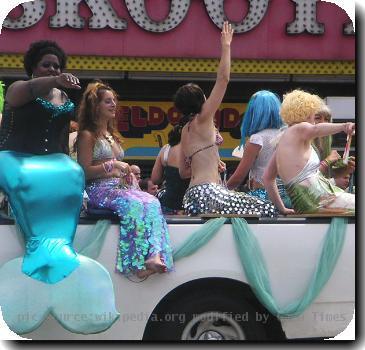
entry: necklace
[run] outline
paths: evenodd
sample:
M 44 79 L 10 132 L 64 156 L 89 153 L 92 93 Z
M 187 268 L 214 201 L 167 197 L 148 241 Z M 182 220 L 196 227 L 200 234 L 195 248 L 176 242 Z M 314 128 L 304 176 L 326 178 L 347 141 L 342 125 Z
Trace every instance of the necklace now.
M 115 143 L 113 142 L 115 142 L 113 137 L 111 136 L 113 135 L 107 134 L 103 134 L 104 137 L 108 142 L 111 146 Z

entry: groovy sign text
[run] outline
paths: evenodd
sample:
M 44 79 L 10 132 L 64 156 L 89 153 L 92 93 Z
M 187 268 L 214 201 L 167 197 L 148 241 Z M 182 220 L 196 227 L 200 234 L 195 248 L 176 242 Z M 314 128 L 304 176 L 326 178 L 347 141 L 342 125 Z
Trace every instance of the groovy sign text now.
M 128 22 L 117 14 L 109 0 L 63 0 L 57 2 L 57 13 L 49 18 L 49 28 L 59 28 L 68 27 L 80 29 L 86 26 L 86 21 L 79 13 L 79 5 L 84 1 L 92 14 L 87 25 L 88 29 L 96 29 L 111 28 L 117 30 L 127 30 Z M 146 0 L 125 0 L 125 4 L 131 17 L 140 28 L 152 32 L 167 32 L 180 25 L 187 15 L 190 7 L 191 0 L 171 0 L 169 13 L 162 20 L 155 20 L 150 17 L 145 5 Z M 317 4 L 320 0 L 291 0 L 295 5 L 295 19 L 290 23 L 286 23 L 286 34 L 298 34 L 306 32 L 312 34 L 323 34 L 325 29 L 323 24 L 317 22 Z M 35 25 L 44 17 L 47 5 L 46 0 L 37 0 L 22 4 L 23 12 L 18 18 L 6 18 L 3 27 L 10 29 L 24 29 Z M 236 33 L 245 33 L 257 27 L 265 16 L 269 7 L 269 0 L 249 0 L 248 10 L 241 21 L 233 23 Z M 225 0 L 204 0 L 205 7 L 210 18 L 217 27 L 221 28 L 224 20 L 229 18 L 225 10 Z M 352 22 L 344 23 L 343 33 L 348 35 L 354 34 Z

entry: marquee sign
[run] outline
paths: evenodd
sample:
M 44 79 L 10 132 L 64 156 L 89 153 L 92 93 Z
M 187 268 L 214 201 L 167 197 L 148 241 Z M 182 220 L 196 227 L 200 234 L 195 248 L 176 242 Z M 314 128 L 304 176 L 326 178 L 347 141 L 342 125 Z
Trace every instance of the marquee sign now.
M 177 111 L 172 102 L 164 101 L 120 101 L 117 112 L 117 128 L 123 138 L 123 146 L 127 158 L 140 159 L 154 159 L 158 154 L 162 146 L 168 142 L 168 134 L 172 127 L 178 123 L 182 115 Z M 222 158 L 227 160 L 232 159 L 231 155 L 232 151 L 240 142 L 240 126 L 243 113 L 246 107 L 246 103 L 222 103 L 217 111 L 215 115 L 215 124 L 224 138 L 224 142 L 220 147 L 219 151 Z
M 159 21 L 151 19 L 145 5 L 146 0 L 125 0 L 125 4 L 130 15 L 138 26 L 147 31 L 156 32 L 166 32 L 172 30 L 183 21 L 189 10 L 191 0 L 171 0 L 169 13 L 165 18 Z M 324 25 L 317 22 L 317 4 L 319 0 L 293 0 L 296 9 L 294 21 L 288 24 L 286 30 L 288 34 L 297 34 L 307 32 L 313 34 L 324 34 Z M 85 0 L 88 7 L 93 13 L 88 24 L 88 29 L 101 29 L 107 27 L 118 30 L 127 30 L 127 20 L 119 17 L 108 0 L 101 2 L 97 0 Z M 57 13 L 51 17 L 49 27 L 54 28 L 61 28 L 67 26 L 74 28 L 82 28 L 86 26 L 85 20 L 78 12 L 79 5 L 84 0 L 64 0 L 57 2 Z M 22 4 L 23 14 L 15 19 L 7 18 L 4 23 L 4 28 L 17 29 L 23 29 L 34 25 L 41 20 L 45 13 L 46 7 L 46 0 L 37 0 Z M 233 23 L 236 33 L 243 33 L 254 29 L 262 20 L 266 14 L 270 0 L 249 0 L 249 8 L 242 21 Z M 209 16 L 216 26 L 221 28 L 224 20 L 228 17 L 224 8 L 224 0 L 203 0 Z M 353 28 L 352 23 L 346 23 L 343 34 L 353 34 Z
M 350 60 L 354 59 L 354 33 L 352 24 L 345 12 L 336 5 L 318 0 L 250 0 L 246 1 L 228 0 L 62 0 L 55 1 L 45 0 L 35 0 L 20 5 L 10 13 L 3 25 L 3 32 L 0 36 L 0 52 L 13 53 L 23 52 L 31 41 L 47 37 L 58 41 L 66 50 L 68 54 L 140 57 L 182 57 L 203 58 L 219 56 L 218 34 L 224 20 L 228 19 L 234 26 L 236 34 L 232 49 L 232 57 L 239 59 L 331 59 Z

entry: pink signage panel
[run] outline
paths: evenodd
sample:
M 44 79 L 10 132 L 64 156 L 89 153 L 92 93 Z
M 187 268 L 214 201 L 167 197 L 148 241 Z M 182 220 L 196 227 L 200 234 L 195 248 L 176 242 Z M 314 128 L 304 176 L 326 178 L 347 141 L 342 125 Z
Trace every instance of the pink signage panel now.
M 109 27 L 100 29 L 89 28 L 88 21 L 93 14 L 84 1 L 80 3 L 77 15 L 85 19 L 85 25 L 81 28 L 62 27 L 58 28 L 50 28 L 50 19 L 57 14 L 56 1 L 46 0 L 46 8 L 44 14 L 38 22 L 32 26 L 21 29 L 13 29 L 3 28 L 0 37 L 0 53 L 23 53 L 32 41 L 43 39 L 49 39 L 57 41 L 69 55 L 101 55 L 105 56 L 210 58 L 219 57 L 219 29 L 210 17 L 204 0 L 191 0 L 185 18 L 174 28 L 164 32 L 151 32 L 140 27 L 133 19 L 126 5 L 127 1 L 119 0 L 106 0 L 99 3 L 108 2 L 119 18 L 125 19 L 127 29 L 114 29 Z M 296 2 L 289 0 L 270 0 L 265 14 L 256 26 L 246 32 L 236 34 L 232 46 L 232 59 L 252 59 L 351 60 L 355 59 L 355 35 L 344 35 L 343 27 L 351 21 L 345 11 L 333 4 L 319 1 L 316 6 L 316 21 L 323 25 L 323 34 L 311 34 L 307 32 L 299 34 L 287 34 L 287 26 L 296 20 Z M 249 1 L 224 0 L 224 11 L 230 21 L 241 22 L 247 15 Z M 152 20 L 163 21 L 170 12 L 170 0 L 145 0 L 146 11 Z M 10 13 L 10 18 L 19 18 L 22 14 L 22 8 L 19 6 Z

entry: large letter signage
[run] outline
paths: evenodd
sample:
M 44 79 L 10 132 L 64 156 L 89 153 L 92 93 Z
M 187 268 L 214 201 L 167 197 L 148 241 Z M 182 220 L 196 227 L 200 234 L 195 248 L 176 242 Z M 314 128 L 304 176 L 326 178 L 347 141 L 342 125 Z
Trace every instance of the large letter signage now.
M 268 6 L 269 0 L 249 0 L 249 9 L 247 14 L 241 23 L 234 23 L 234 29 L 236 33 L 243 33 L 251 30 L 259 24 L 263 18 L 267 10 Z M 227 18 L 224 11 L 224 0 L 204 0 L 205 5 L 207 9 L 209 16 L 216 25 L 222 29 L 224 20 Z
M 148 31 L 155 32 L 165 32 L 170 30 L 174 28 L 180 24 L 185 17 L 187 13 L 190 6 L 190 0 L 171 0 L 170 11 L 167 17 L 162 21 L 155 21 L 150 18 L 145 7 L 145 0 L 125 0 L 126 5 L 131 16 L 138 26 Z
M 57 0 L 56 7 L 56 14 L 50 17 L 49 24 L 50 28 L 59 28 L 68 27 L 79 29 L 87 27 L 91 29 L 102 29 L 107 27 L 117 30 L 127 30 L 127 20 L 119 17 L 109 0 Z M 177 27 L 185 18 L 191 6 L 191 0 L 170 0 L 170 7 L 168 15 L 162 20 L 152 20 L 146 8 L 145 0 L 119 0 L 124 2 L 131 17 L 139 27 L 150 32 L 167 32 Z M 317 3 L 321 0 L 287 0 L 287 5 L 295 9 L 295 17 L 293 22 L 286 24 L 286 34 L 298 34 L 307 33 L 315 35 L 324 35 L 325 25 L 317 22 Z M 6 17 L 3 26 L 9 29 L 23 29 L 33 26 L 41 20 L 46 10 L 46 0 L 36 0 L 21 4 L 24 13 L 16 18 Z M 269 0 L 248 0 L 249 8 L 241 22 L 233 22 L 235 33 L 245 33 L 257 27 L 266 15 L 269 5 Z M 210 18 L 218 28 L 222 28 L 224 20 L 229 20 L 224 8 L 225 0 L 204 0 L 205 7 Z M 79 13 L 79 5 L 84 1 L 93 14 L 87 22 Z M 353 23 L 349 22 L 343 25 L 343 35 L 355 35 Z M 274 10 L 272 1 L 270 10 Z
M 127 29 L 127 23 L 125 19 L 119 18 L 115 11 L 107 0 L 103 1 L 99 0 L 85 0 L 87 5 L 94 15 L 90 18 L 88 27 L 92 29 L 101 29 L 107 27 L 115 29 L 123 30 Z M 51 17 L 50 22 L 50 27 L 57 28 L 68 26 L 75 28 L 83 28 L 85 25 L 85 21 L 78 13 L 78 6 L 83 0 L 63 0 L 57 2 L 57 12 L 55 16 Z
M 3 27 L 11 29 L 22 29 L 30 27 L 34 25 L 39 22 L 42 18 L 45 12 L 46 8 L 46 0 L 38 0 L 33 2 L 27 2 L 19 6 L 23 6 L 23 14 L 19 17 L 15 19 L 10 19 L 12 18 L 7 17 L 3 23 Z
M 351 22 L 345 24 L 343 30 L 343 34 L 348 35 L 355 35 L 355 31 L 353 25 L 353 23 Z
M 298 34 L 302 33 L 306 31 L 311 34 L 324 34 L 324 25 L 316 22 L 316 4 L 318 0 L 293 0 L 296 4 L 296 14 L 295 21 L 287 25 L 287 34 Z

